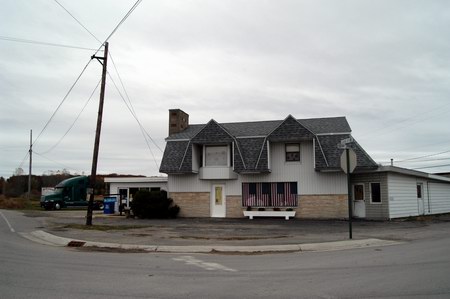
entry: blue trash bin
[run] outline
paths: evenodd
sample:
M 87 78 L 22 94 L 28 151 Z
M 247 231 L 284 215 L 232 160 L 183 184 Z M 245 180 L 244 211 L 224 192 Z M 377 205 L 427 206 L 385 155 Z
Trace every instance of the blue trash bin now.
M 104 198 L 104 214 L 114 214 L 115 210 L 115 206 L 116 198 L 112 197 L 106 197 L 108 198 Z

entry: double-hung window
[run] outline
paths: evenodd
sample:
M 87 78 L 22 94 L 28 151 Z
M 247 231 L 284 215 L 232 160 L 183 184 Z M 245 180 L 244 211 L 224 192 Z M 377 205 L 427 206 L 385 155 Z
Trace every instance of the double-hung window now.
M 292 144 L 287 144 L 285 145 L 286 161 L 289 162 L 296 161 L 300 161 L 300 144 L 296 143 L 290 143 Z

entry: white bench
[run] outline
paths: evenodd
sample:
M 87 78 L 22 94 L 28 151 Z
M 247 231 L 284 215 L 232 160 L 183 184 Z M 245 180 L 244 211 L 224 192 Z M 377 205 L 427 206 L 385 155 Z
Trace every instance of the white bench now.
M 248 219 L 253 219 L 253 217 L 285 217 L 285 220 L 289 220 L 289 217 L 294 217 L 296 212 L 294 211 L 243 211 L 244 215 L 245 216 L 250 218 Z

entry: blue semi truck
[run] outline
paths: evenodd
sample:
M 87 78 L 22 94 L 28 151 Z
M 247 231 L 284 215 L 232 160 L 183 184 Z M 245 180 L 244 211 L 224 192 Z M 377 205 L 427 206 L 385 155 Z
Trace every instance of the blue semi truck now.
M 89 184 L 89 178 L 86 176 L 79 176 L 71 178 L 62 181 L 56 185 L 54 191 L 46 195 L 41 196 L 40 204 L 43 209 L 50 210 L 58 210 L 62 208 L 77 207 L 87 207 L 89 200 L 87 196 L 87 191 Z M 93 208 L 96 209 L 103 209 L 103 200 L 95 200 Z

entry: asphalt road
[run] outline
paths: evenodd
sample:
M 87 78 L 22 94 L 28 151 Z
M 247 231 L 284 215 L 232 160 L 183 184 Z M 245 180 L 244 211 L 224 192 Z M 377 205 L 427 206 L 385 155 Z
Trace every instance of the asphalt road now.
M 2 210 L 0 216 L 0 298 L 400 298 L 450 298 L 450 234 L 410 242 L 395 246 L 328 252 L 253 255 L 175 254 L 89 252 L 70 248 L 52 247 L 34 243 L 22 237 L 20 233 L 33 231 L 40 227 L 39 219 L 29 218 Z

